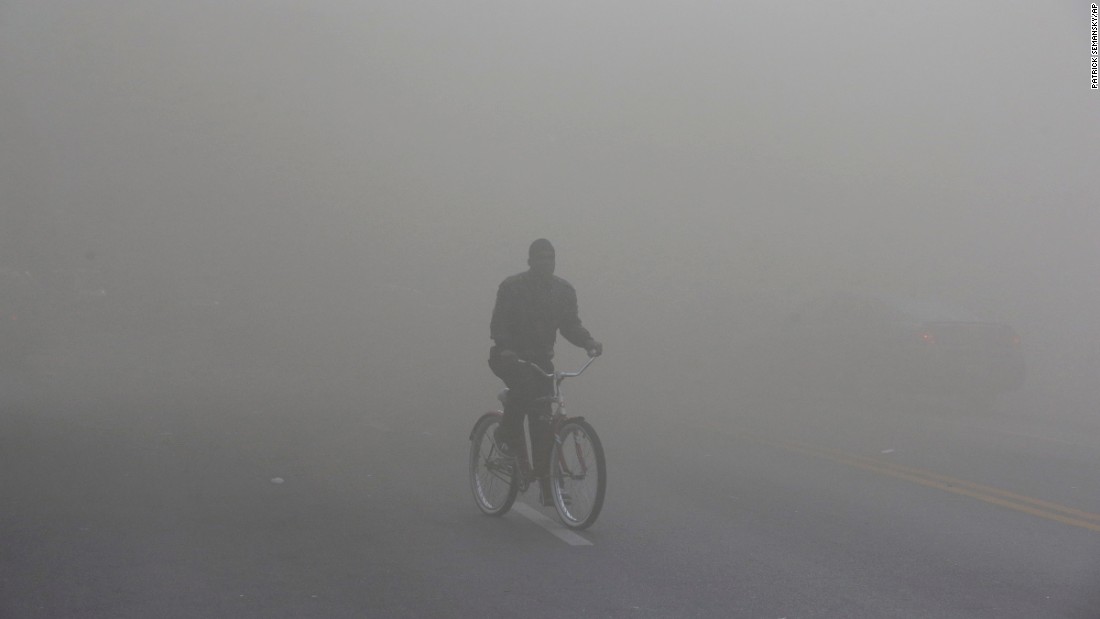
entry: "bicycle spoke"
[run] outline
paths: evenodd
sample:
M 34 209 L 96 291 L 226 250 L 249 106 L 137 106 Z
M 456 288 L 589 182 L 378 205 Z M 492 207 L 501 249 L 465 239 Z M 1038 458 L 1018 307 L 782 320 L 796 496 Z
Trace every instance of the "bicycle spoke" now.
M 501 453 L 492 436 L 499 423 L 499 416 L 485 415 L 478 423 L 471 435 L 470 470 L 470 482 L 475 502 L 482 511 L 490 515 L 501 515 L 509 510 L 516 495 L 516 486 L 513 481 L 515 466 Z
M 555 445 L 553 463 L 554 490 L 556 495 L 556 506 L 564 524 L 572 528 L 583 528 L 589 526 L 595 519 L 602 505 L 604 486 L 602 452 L 594 433 L 584 421 L 572 421 L 565 424 Z

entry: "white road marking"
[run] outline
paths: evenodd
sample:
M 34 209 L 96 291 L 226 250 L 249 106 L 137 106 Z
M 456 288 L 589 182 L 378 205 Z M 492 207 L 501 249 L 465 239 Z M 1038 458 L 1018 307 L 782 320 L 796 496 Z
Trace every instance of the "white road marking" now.
M 519 513 L 545 529 L 563 541 L 573 546 L 590 546 L 594 544 L 586 539 L 549 518 L 534 508 L 522 502 L 516 502 L 512 508 Z

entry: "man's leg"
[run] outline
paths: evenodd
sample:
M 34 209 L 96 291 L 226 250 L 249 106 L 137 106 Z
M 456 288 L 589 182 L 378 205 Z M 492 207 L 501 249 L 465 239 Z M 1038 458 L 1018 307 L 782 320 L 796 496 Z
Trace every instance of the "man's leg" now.
M 553 444 L 553 436 L 550 424 L 551 405 L 547 402 L 538 404 L 529 414 L 529 420 L 533 452 L 532 465 L 534 474 L 539 481 L 541 496 L 541 500 L 544 505 L 551 505 L 550 492 L 549 465 L 550 454 Z
M 521 447 L 523 443 L 522 426 L 525 410 L 529 404 L 519 401 L 512 388 L 509 388 L 509 396 L 503 408 L 503 417 L 495 436 L 498 444 L 506 453 L 514 455 L 523 452 Z
M 503 406 L 503 416 L 501 424 L 496 433 L 497 444 L 506 443 L 510 453 L 520 453 L 520 447 L 523 443 L 522 424 L 524 415 L 533 398 L 531 386 L 533 375 L 526 368 L 513 364 L 508 364 L 501 361 L 496 356 L 491 354 L 489 361 L 490 368 L 505 384 L 509 391 Z

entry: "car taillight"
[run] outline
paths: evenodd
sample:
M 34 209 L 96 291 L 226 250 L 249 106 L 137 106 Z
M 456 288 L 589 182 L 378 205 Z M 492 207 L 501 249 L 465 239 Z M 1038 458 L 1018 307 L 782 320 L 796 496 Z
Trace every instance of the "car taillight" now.
M 936 338 L 934 334 L 930 331 L 923 331 L 918 336 L 921 341 L 926 344 L 936 344 Z

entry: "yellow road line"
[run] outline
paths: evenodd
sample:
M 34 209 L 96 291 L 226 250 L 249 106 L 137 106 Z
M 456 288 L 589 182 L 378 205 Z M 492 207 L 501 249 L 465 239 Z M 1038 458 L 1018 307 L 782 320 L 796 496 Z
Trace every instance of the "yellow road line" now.
M 827 459 L 870 471 L 895 477 L 923 485 L 966 496 L 986 502 L 1036 516 L 1074 526 L 1100 532 L 1100 514 L 1088 512 L 966 481 L 911 467 L 882 462 L 861 456 L 790 443 L 755 439 L 759 442 Z
M 1100 532 L 1100 514 L 1090 512 L 1034 498 L 993 487 L 951 477 L 923 469 L 883 461 L 838 450 L 816 447 L 796 442 L 772 440 L 752 435 L 737 435 L 762 444 L 798 452 L 909 481 L 922 485 L 969 497 L 1006 508 L 1077 527 Z

